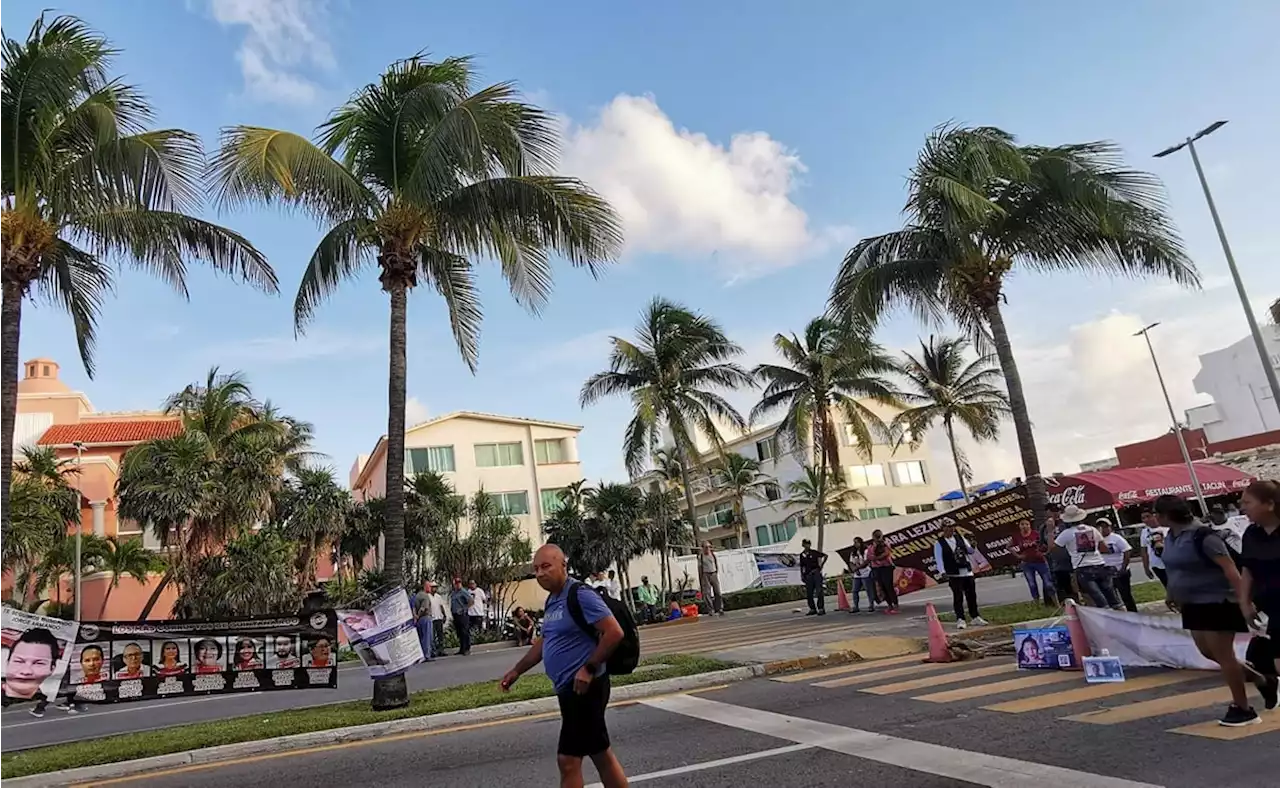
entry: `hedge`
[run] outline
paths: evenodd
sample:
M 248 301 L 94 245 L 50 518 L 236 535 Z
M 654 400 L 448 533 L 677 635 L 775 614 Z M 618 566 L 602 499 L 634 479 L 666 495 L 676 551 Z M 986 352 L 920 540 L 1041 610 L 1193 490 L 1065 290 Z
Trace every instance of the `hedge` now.
M 753 588 L 724 594 L 724 608 L 729 611 L 738 610 L 805 599 L 805 588 L 801 585 L 790 585 L 759 588 Z M 825 581 L 825 594 L 836 595 L 836 578 L 830 578 Z

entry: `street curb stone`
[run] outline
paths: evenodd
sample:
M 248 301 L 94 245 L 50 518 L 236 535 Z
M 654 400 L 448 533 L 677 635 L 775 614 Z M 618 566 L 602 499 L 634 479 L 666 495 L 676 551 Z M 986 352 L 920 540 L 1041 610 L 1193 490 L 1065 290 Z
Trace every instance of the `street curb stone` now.
M 260 755 L 275 754 L 321 746 L 356 742 L 390 735 L 437 730 L 471 724 L 515 718 L 556 711 L 558 700 L 552 696 L 543 698 L 444 713 L 212 747 L 133 760 L 4 779 L 4 788 L 45 788 L 131 776 L 164 769 L 213 763 Z M 611 694 L 611 701 L 622 701 L 679 692 L 758 677 L 766 673 L 765 665 L 751 665 L 729 669 L 616 687 Z

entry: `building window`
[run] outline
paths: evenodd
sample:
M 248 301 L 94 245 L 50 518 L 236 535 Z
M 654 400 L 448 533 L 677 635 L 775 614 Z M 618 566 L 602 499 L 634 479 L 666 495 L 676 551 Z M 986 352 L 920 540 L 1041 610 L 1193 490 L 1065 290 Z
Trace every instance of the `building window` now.
M 871 508 L 864 508 L 859 511 L 859 518 L 865 520 L 878 519 L 893 516 L 892 507 L 875 507 Z
M 535 454 L 535 462 L 540 465 L 547 464 L 562 463 L 566 461 L 564 443 L 563 439 L 541 439 L 534 442 Z
M 797 518 L 794 516 L 780 523 L 771 524 L 772 540 L 773 543 L 783 543 L 787 542 L 793 538 L 798 528 Z
M 520 442 L 506 443 L 474 444 L 476 464 L 480 468 L 489 467 L 518 466 L 523 465 L 523 446 Z
M 730 525 L 732 518 L 732 503 L 725 502 L 717 504 L 714 506 L 711 512 L 701 515 L 697 518 L 699 529 L 703 531 L 708 531 L 720 527 Z
M 439 447 L 416 448 L 406 450 L 407 464 L 407 473 L 414 474 L 430 471 L 441 473 L 456 471 L 456 467 L 453 446 L 437 446 Z
M 529 514 L 529 504 L 527 491 L 495 493 L 491 496 L 497 504 L 502 514 L 509 515 L 524 515 Z
M 755 527 L 756 534 L 755 541 L 757 546 L 765 546 L 771 544 L 772 540 L 770 537 L 770 526 L 766 525 L 762 525 Z
M 758 460 L 762 462 L 773 460 L 777 457 L 777 446 L 776 439 L 772 437 L 759 441 L 757 441 L 755 445 Z
M 870 465 L 847 466 L 848 485 L 855 489 L 887 485 L 883 466 L 878 464 Z
M 782 496 L 780 488 L 778 484 L 774 482 L 766 482 L 763 486 L 763 490 L 766 500 L 770 502 L 779 500 Z
M 540 495 L 540 499 L 543 516 L 549 516 L 560 510 L 564 505 L 563 494 L 567 488 L 555 488 L 541 491 Z
M 910 505 L 906 506 L 905 510 L 907 514 L 915 514 L 936 511 L 936 503 L 926 503 L 928 504 Z
M 913 460 L 893 463 L 895 482 L 899 485 L 918 485 L 926 483 L 924 464 L 922 461 Z
M 729 550 L 738 549 L 738 538 L 736 536 L 720 539 L 720 545 L 721 549 Z

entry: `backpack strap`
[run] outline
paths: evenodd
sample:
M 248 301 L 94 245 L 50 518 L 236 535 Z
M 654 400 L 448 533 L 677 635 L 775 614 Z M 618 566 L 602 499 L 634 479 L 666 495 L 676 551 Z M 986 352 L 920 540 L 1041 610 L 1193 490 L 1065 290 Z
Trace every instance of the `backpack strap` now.
M 599 634 L 595 628 L 587 622 L 583 611 L 579 593 L 586 587 L 578 581 L 572 581 L 566 600 L 566 605 L 570 616 L 578 627 L 582 631 L 594 640 L 598 640 Z
M 1216 530 L 1208 526 L 1201 526 L 1196 528 L 1193 534 L 1193 542 L 1198 555 L 1205 564 L 1217 567 L 1217 563 L 1208 556 L 1205 550 L 1204 545 L 1205 540 L 1211 535 L 1216 536 L 1222 540 L 1227 550 L 1227 556 L 1235 560 L 1235 551 L 1222 535 L 1217 533 Z

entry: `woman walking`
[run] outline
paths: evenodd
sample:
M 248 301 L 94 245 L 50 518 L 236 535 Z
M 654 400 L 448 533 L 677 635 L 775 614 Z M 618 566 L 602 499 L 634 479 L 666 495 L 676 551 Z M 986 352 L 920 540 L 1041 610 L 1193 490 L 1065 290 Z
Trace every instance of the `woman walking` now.
M 1241 596 L 1241 609 L 1246 621 L 1256 626 L 1260 612 L 1267 617 L 1266 633 L 1270 642 L 1272 666 L 1253 663 L 1255 681 L 1264 700 L 1265 709 L 1276 709 L 1278 685 L 1276 673 L 1280 672 L 1280 482 L 1260 480 L 1252 483 L 1243 494 L 1240 505 L 1251 522 L 1243 535 L 1241 557 L 1244 590 Z
M 1169 528 L 1162 556 L 1167 574 L 1167 605 L 1181 615 L 1183 628 L 1189 630 L 1197 647 L 1203 656 L 1218 664 L 1233 701 L 1219 722 L 1222 726 L 1239 727 L 1260 723 L 1259 715 L 1250 705 L 1246 694 L 1245 673 L 1235 654 L 1234 643 L 1236 635 L 1249 631 L 1242 609 L 1249 599 L 1244 582 L 1222 538 L 1197 523 L 1186 502 L 1174 495 L 1163 495 L 1156 499 L 1154 509 L 1161 526 Z

